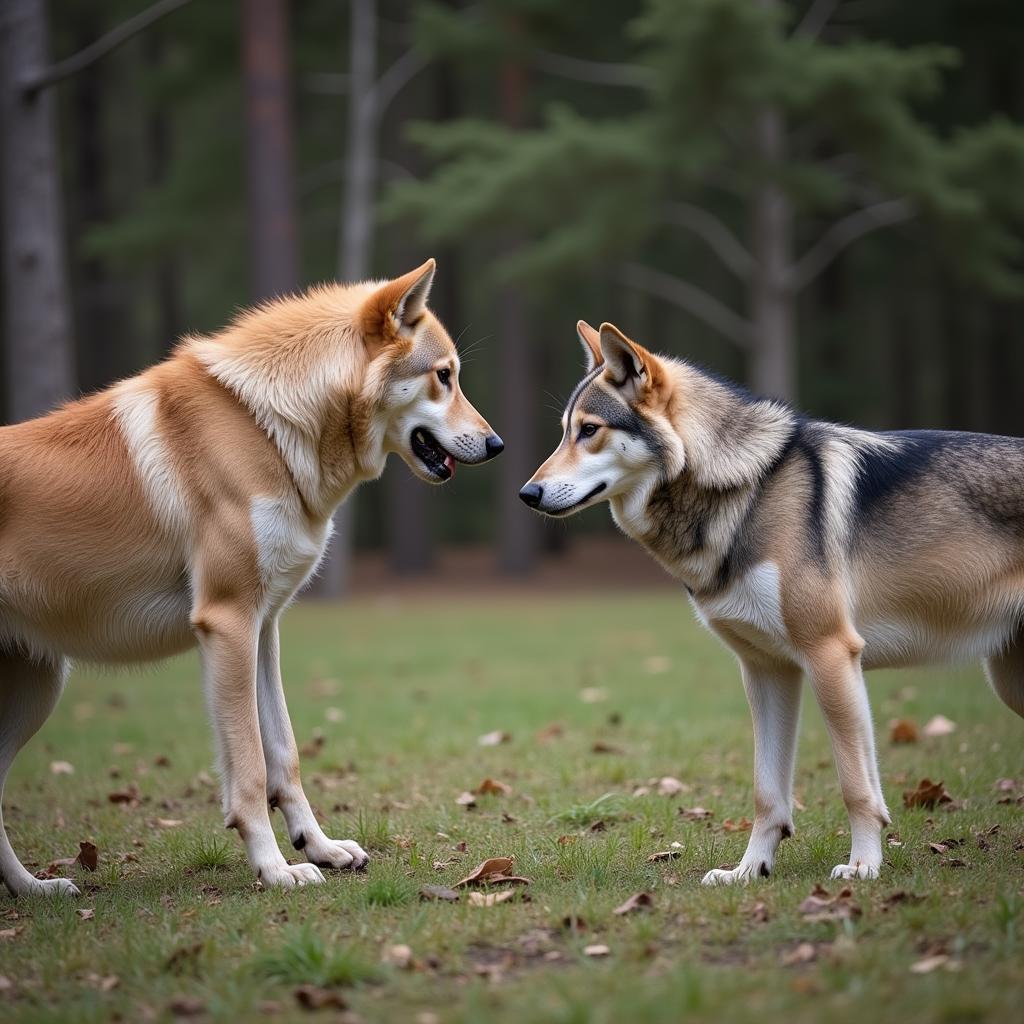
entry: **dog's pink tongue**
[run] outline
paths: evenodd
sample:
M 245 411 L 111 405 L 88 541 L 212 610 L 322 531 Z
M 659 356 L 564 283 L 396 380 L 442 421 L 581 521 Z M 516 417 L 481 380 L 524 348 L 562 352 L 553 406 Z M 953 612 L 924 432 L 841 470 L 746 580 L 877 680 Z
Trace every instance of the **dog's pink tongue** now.
M 449 453 L 445 457 L 444 464 L 449 471 L 452 477 L 455 475 L 456 467 L 456 463 L 453 457 Z

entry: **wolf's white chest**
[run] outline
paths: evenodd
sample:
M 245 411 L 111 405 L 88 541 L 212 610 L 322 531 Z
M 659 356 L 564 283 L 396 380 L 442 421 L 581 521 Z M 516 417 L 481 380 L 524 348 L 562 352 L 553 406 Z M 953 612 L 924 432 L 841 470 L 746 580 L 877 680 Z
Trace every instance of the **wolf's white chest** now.
M 287 600 L 315 568 L 325 548 L 331 532 L 330 519 L 322 525 L 311 524 L 295 499 L 264 497 L 256 497 L 252 499 L 251 520 L 262 581 L 271 609 Z
M 763 562 L 753 567 L 720 592 L 710 597 L 690 598 L 695 610 L 704 625 L 712 628 L 716 622 L 739 628 L 748 639 L 765 641 L 773 650 L 789 651 L 791 647 L 783 619 L 779 569 L 773 562 Z

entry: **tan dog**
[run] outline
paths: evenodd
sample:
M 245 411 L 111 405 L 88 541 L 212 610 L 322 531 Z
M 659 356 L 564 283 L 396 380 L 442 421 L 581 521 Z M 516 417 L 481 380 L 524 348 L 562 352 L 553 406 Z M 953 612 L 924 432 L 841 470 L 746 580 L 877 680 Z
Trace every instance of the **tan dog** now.
M 581 321 L 577 328 L 590 366 L 566 406 L 561 444 L 520 492 L 525 503 L 550 516 L 563 516 L 607 499 L 616 523 L 685 584 L 698 617 L 737 654 L 752 713 L 755 738 L 755 819 L 746 852 L 736 869 L 709 871 L 704 884 L 727 884 L 771 873 L 779 841 L 792 833 L 792 788 L 802 677 L 808 676 L 830 732 L 843 796 L 850 818 L 852 846 L 848 862 L 834 867 L 833 878 L 876 878 L 882 863 L 881 829 L 890 820 L 878 775 L 870 712 L 861 670 L 945 660 L 983 659 L 993 688 L 1009 707 L 1024 717 L 1024 440 L 942 432 L 874 433 L 802 418 L 781 403 L 756 398 L 681 361 L 655 356 L 606 323 L 598 333 Z
M 440 483 L 453 474 L 456 462 L 481 463 L 501 451 L 502 443 L 461 392 L 456 347 L 426 305 L 435 266 L 433 260 L 404 277 L 383 284 L 329 285 L 246 312 L 219 335 L 187 339 L 165 363 L 42 418 L 0 429 L 0 792 L 16 753 L 50 715 L 64 686 L 70 658 L 109 663 L 160 659 L 198 643 L 218 749 L 226 826 L 239 830 L 252 868 L 265 886 L 323 882 L 319 867 L 360 868 L 368 858 L 355 842 L 327 838 L 305 797 L 279 670 L 277 618 L 317 564 L 328 542 L 331 514 L 357 484 L 381 475 L 388 453 L 397 452 L 420 478 Z M 67 879 L 37 880 L 20 864 L 0 820 L 0 875 L 12 893 L 78 892 Z M 292 842 L 311 863 L 289 866 L 277 845 L 267 807 L 282 810 Z

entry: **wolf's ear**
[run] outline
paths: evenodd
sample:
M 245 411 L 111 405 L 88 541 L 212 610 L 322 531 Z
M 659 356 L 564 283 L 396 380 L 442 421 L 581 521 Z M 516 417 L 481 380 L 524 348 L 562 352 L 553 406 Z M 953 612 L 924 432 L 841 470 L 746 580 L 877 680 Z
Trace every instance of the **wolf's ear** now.
M 435 259 L 431 258 L 418 268 L 379 287 L 366 301 L 363 311 L 363 329 L 366 339 L 384 343 L 412 330 L 425 311 L 436 267 Z
M 600 331 L 600 348 L 607 367 L 607 372 L 616 386 L 627 393 L 627 397 L 633 400 L 641 397 L 649 391 L 652 386 L 656 371 L 656 361 L 654 356 L 645 349 L 629 339 L 615 326 L 607 322 L 602 324 Z
M 601 350 L 599 333 L 585 321 L 579 320 L 576 326 L 577 334 L 587 360 L 587 373 L 591 372 L 600 364 L 604 362 L 604 357 Z

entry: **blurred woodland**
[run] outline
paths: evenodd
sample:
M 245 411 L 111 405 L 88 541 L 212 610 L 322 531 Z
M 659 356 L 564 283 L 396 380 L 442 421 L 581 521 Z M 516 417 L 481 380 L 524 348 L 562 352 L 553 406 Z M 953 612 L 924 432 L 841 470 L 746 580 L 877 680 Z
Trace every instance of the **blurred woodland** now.
M 943 0 L 903 5 L 879 0 L 643 0 L 590 4 L 535 0 L 159 0 L 4 0 L 0 7 L 0 89 L 2 93 L 3 413 L 7 422 L 38 414 L 65 397 L 95 389 L 159 359 L 182 333 L 216 330 L 241 306 L 321 280 L 398 275 L 433 255 L 440 265 L 432 303 L 463 350 L 466 391 L 508 443 L 505 455 L 488 470 L 462 473 L 443 491 L 422 486 L 398 462 L 347 506 L 321 592 L 344 590 L 349 546 L 384 549 L 396 573 L 428 573 L 441 543 L 489 543 L 498 570 L 522 574 L 584 532 L 613 528 L 603 512 L 548 526 L 519 503 L 516 491 L 557 441 L 561 401 L 582 370 L 574 322 L 612 320 L 646 346 L 698 362 L 821 416 L 879 428 L 927 426 L 1024 434 L 1024 407 L 1014 382 L 1024 380 L 1024 60 L 1024 6 L 1016 0 Z

